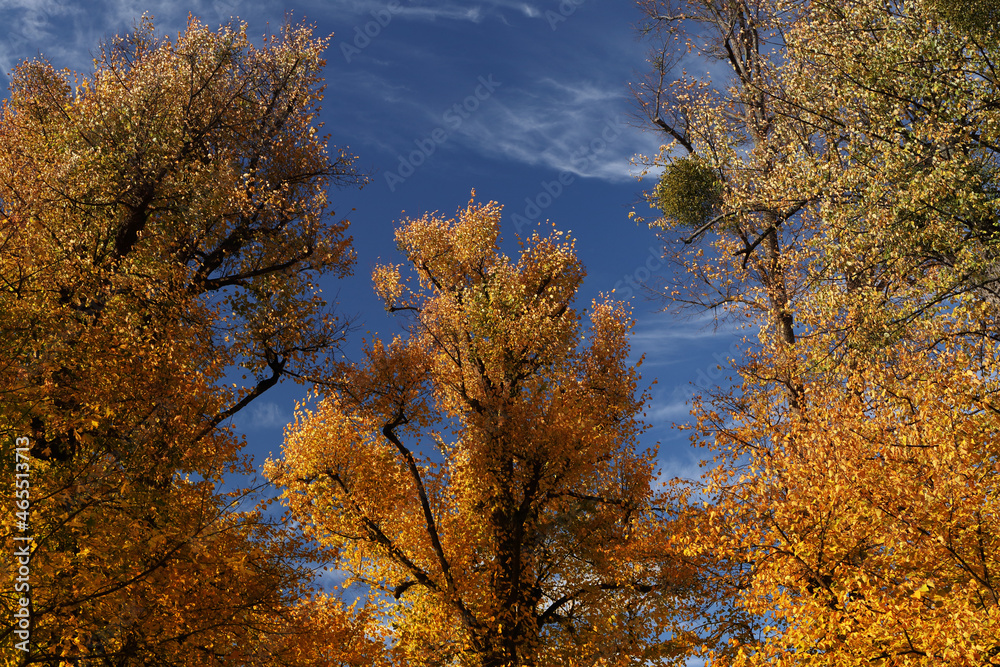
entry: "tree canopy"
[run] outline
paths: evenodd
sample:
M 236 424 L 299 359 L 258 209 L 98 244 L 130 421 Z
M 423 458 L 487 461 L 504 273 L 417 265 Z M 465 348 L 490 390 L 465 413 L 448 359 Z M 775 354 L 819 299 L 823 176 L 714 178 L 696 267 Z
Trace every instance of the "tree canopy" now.
M 244 25 L 210 30 L 194 18 L 176 39 L 160 37 L 146 18 L 133 33 L 104 45 L 91 73 L 60 72 L 41 59 L 19 65 L 0 116 L 0 327 L 4 371 L 0 377 L 0 427 L 4 460 L 14 462 L 14 437 L 30 442 L 29 513 L 19 519 L 11 502 L 0 508 L 5 554 L 28 547 L 30 589 L 14 588 L 19 559 L 3 559 L 0 609 L 7 620 L 28 601 L 30 641 L 17 647 L 19 622 L 0 624 L 6 664 L 148 665 L 309 664 L 323 660 L 324 643 L 347 638 L 350 616 L 336 609 L 309 611 L 322 603 L 311 597 L 305 559 L 316 556 L 313 547 L 256 507 L 250 490 L 221 490 L 222 476 L 247 469 L 238 439 L 225 421 L 286 375 L 306 376 L 326 363 L 321 355 L 342 340 L 344 324 L 333 316 L 313 286 L 318 273 L 345 274 L 353 261 L 346 221 L 332 221 L 327 198 L 330 184 L 361 185 L 350 153 L 329 147 L 318 132 L 323 41 L 306 26 L 290 26 L 258 47 L 249 42 Z M 233 367 L 257 378 L 242 388 L 220 384 Z M 14 488 L 14 469 L 3 464 L 4 487 Z
M 395 237 L 407 264 L 380 266 L 374 273 L 375 286 L 389 311 L 410 314 L 406 336 L 367 341 L 364 361 L 329 381 L 316 408 L 301 410 L 289 434 L 283 460 L 270 464 L 271 479 L 288 487 L 286 497 L 295 517 L 308 524 L 310 534 L 335 551 L 334 565 L 368 588 L 367 602 L 392 630 L 392 656 L 402 664 L 519 665 L 671 663 L 683 655 L 689 636 L 677 621 L 679 604 L 695 587 L 689 563 L 670 548 L 670 525 L 677 498 L 654 482 L 654 450 L 638 449 L 643 402 L 637 370 L 627 362 L 631 319 L 620 303 L 594 303 L 586 335 L 572 302 L 584 275 L 571 241 L 558 232 L 526 239 L 516 261 L 497 251 L 501 207 L 472 202 L 451 221 L 431 215 L 402 222 Z
M 703 490 L 713 500 L 690 538 L 687 554 L 715 560 L 714 570 L 739 576 L 715 580 L 732 602 L 729 613 L 714 616 L 726 644 L 706 647 L 715 664 L 751 665 L 850 664 L 996 664 L 999 651 L 995 552 L 997 547 L 996 346 L 996 35 L 989 8 L 928 1 L 819 3 L 708 1 L 684 3 L 644 2 L 647 34 L 656 39 L 653 76 L 637 88 L 646 115 L 671 140 L 658 159 L 664 178 L 649 200 L 663 209 L 654 226 L 670 231 L 668 251 L 689 273 L 664 295 L 681 303 L 724 308 L 732 318 L 759 326 L 758 341 L 746 340 L 738 387 L 708 393 L 695 405 L 696 439 L 715 453 Z M 690 197 L 680 166 L 692 160 L 713 171 L 720 193 L 711 215 L 679 216 L 676 203 Z M 732 69 L 731 83 L 698 80 L 671 69 L 684 61 L 679 47 L 687 42 L 702 57 L 719 57 Z

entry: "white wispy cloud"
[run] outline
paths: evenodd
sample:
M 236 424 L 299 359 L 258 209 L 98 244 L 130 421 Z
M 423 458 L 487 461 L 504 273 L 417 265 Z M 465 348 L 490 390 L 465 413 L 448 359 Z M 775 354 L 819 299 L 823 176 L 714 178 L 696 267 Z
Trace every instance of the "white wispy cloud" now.
M 442 52 L 430 41 L 405 42 L 406 58 L 441 73 L 449 72 L 453 84 L 448 92 L 439 87 L 431 94 L 411 85 L 388 85 L 397 76 L 389 61 L 374 60 L 390 54 L 398 58 L 403 45 L 397 41 L 406 33 L 388 26 L 377 35 L 378 47 L 367 48 L 351 42 L 359 24 L 374 21 L 372 12 L 386 11 L 382 0 L 346 0 L 331 6 L 341 22 L 335 48 L 349 51 L 348 65 L 363 70 L 368 80 L 360 86 L 366 97 L 377 92 L 396 120 L 386 123 L 362 120 L 357 128 L 363 139 L 403 156 L 414 150 L 413 143 L 429 135 L 437 127 L 447 130 L 447 143 L 442 152 L 461 147 L 488 157 L 574 175 L 614 182 L 629 182 L 637 170 L 632 163 L 634 154 L 657 154 L 662 142 L 660 136 L 626 124 L 625 118 L 633 106 L 625 81 L 629 62 L 639 66 L 643 55 L 630 36 L 614 29 L 594 35 L 574 32 L 570 24 L 559 27 L 572 56 L 555 53 L 536 41 L 510 58 L 510 62 L 532 62 L 530 69 L 510 68 L 507 61 L 483 62 L 479 71 L 442 61 Z M 520 27 L 547 39 L 549 32 L 544 16 L 559 3 L 534 3 L 521 0 L 492 0 L 460 4 L 446 0 L 436 1 L 400 0 L 392 21 L 438 20 L 479 21 L 521 14 Z M 441 117 L 451 105 L 474 93 L 480 76 L 495 76 L 501 86 L 483 103 L 470 100 L 476 108 L 455 128 Z M 337 79 L 341 74 L 333 67 L 327 76 Z M 343 71 L 346 83 L 351 74 Z
M 270 401 L 259 401 L 252 403 L 247 409 L 246 413 L 240 413 L 237 417 L 238 427 L 244 432 L 252 430 L 282 428 L 292 421 L 292 414 L 275 403 Z
M 329 593 L 339 593 L 344 582 L 350 577 L 350 573 L 344 570 L 332 569 L 323 567 L 317 571 L 315 578 L 315 582 L 326 591 Z
M 631 159 L 636 152 L 649 151 L 658 141 L 654 136 L 625 124 L 623 116 L 628 106 L 622 85 L 603 86 L 593 81 L 581 78 L 562 80 L 543 78 L 538 81 L 505 90 L 458 129 L 466 142 L 482 152 L 530 165 L 546 167 L 556 172 L 566 171 L 579 176 L 621 182 L 633 179 Z
M 667 457 L 661 456 L 657 462 L 660 467 L 660 472 L 658 479 L 663 483 L 675 478 L 693 482 L 699 480 L 706 470 L 702 465 L 702 460 L 696 456 L 696 452 L 692 450 L 685 455 L 678 455 Z
M 265 0 L 191 0 L 183 5 L 170 0 L 114 0 L 98 3 L 78 1 L 40 0 L 0 0 L 0 24 L 5 28 L 0 34 L 0 68 L 7 77 L 19 61 L 42 56 L 59 68 L 67 67 L 79 71 L 88 71 L 101 43 L 131 30 L 144 13 L 152 16 L 158 32 L 163 35 L 174 36 L 186 26 L 189 12 L 213 28 L 238 17 L 252 22 L 254 28 L 268 24 L 275 28 L 284 21 L 283 11 Z
M 686 395 L 681 395 L 680 397 L 667 399 L 663 401 L 654 402 L 651 406 L 647 408 L 644 421 L 655 426 L 658 425 L 667 425 L 677 421 L 679 423 L 688 420 L 690 413 L 691 405 Z
M 524 14 L 530 18 L 537 18 L 541 16 L 541 13 L 538 9 L 531 5 L 526 3 L 514 3 Z
M 396 0 L 391 9 L 393 15 L 410 20 L 427 21 L 445 20 L 478 23 L 488 19 L 504 20 L 504 10 L 512 10 L 531 18 L 541 18 L 542 12 L 533 5 L 522 0 L 492 0 L 474 3 L 461 3 L 445 1 Z M 373 12 L 382 12 L 390 9 L 387 0 L 341 0 L 331 3 L 325 3 L 324 7 L 343 19 L 356 19 L 371 18 Z
M 0 4 L 0 22 L 5 26 L 0 41 L 0 67 L 8 78 L 17 63 L 23 60 L 38 57 L 44 46 L 62 52 L 72 48 L 73 37 L 66 38 L 59 34 L 60 27 L 74 24 L 79 16 L 80 9 L 70 4 L 66 4 L 52 0 L 3 0 Z
M 469 7 L 457 5 L 446 4 L 435 6 L 403 6 L 399 11 L 400 16 L 411 19 L 432 21 L 441 20 L 464 21 L 475 23 L 481 23 L 489 13 L 487 8 L 481 5 Z
M 634 359 L 645 354 L 644 368 L 671 366 L 680 363 L 688 363 L 696 356 L 704 356 L 708 365 L 723 363 L 727 357 L 738 357 L 747 331 L 738 327 L 734 322 L 718 320 L 710 313 L 703 313 L 688 317 L 681 317 L 673 313 L 661 312 L 644 315 L 630 339 L 632 348 L 630 356 Z
M 623 86 L 616 83 L 603 86 L 594 81 L 578 77 L 561 80 L 549 78 L 513 80 L 504 74 L 463 75 L 468 79 L 434 98 L 425 97 L 408 82 L 400 82 L 369 68 L 364 70 L 341 67 L 327 70 L 331 89 L 346 90 L 375 102 L 399 120 L 386 123 L 373 119 L 360 119 L 354 126 L 354 140 L 376 145 L 387 152 L 405 155 L 414 149 L 414 141 L 426 139 L 438 127 L 447 134 L 445 150 L 460 146 L 486 156 L 552 170 L 554 176 L 564 171 L 583 177 L 623 183 L 633 178 L 632 156 L 637 152 L 655 152 L 659 144 L 657 136 L 626 124 L 624 116 L 628 106 Z M 499 83 L 487 99 L 473 99 L 484 78 Z M 459 114 L 448 111 L 469 102 Z

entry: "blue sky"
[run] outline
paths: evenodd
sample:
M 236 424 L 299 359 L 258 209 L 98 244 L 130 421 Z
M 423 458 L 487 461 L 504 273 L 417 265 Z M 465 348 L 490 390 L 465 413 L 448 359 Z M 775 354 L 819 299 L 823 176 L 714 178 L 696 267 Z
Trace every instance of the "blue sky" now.
M 633 3 L 604 0 L 339 0 L 275 3 L 233 0 L 176 2 L 0 0 L 0 65 L 6 76 L 18 61 L 42 55 L 58 67 L 87 70 L 100 41 L 127 31 L 144 11 L 153 15 L 159 31 L 176 35 L 191 12 L 213 27 L 236 16 L 248 22 L 251 36 L 278 28 L 287 14 L 316 24 L 318 35 L 334 33 L 327 56 L 327 90 L 321 118 L 335 145 L 348 145 L 374 177 L 366 189 L 331 192 L 336 215 L 349 217 L 358 260 L 353 277 L 323 285 L 329 300 L 339 300 L 342 313 L 358 318 L 353 352 L 365 331 L 389 335 L 399 326 L 383 312 L 371 288 L 370 271 L 379 262 L 399 261 L 393 242 L 394 222 L 432 210 L 450 215 L 466 203 L 473 188 L 478 200 L 504 203 L 505 250 L 513 255 L 515 233 L 529 235 L 536 223 L 547 220 L 572 233 L 588 274 L 576 306 L 584 309 L 598 293 L 611 291 L 631 301 L 637 321 L 632 356 L 646 355 L 642 371 L 645 383 L 657 380 L 646 416 L 654 428 L 646 433 L 645 445 L 660 441 L 664 476 L 695 476 L 702 451 L 689 448 L 687 437 L 670 427 L 673 421 L 686 419 L 691 383 L 708 385 L 722 376 L 716 366 L 735 351 L 733 333 L 713 330 L 711 317 L 680 318 L 660 312 L 661 305 L 644 297 L 636 284 L 667 275 L 671 268 L 660 259 L 660 243 L 651 231 L 627 218 L 630 210 L 649 211 L 640 195 L 653 181 L 636 181 L 635 153 L 656 154 L 661 137 L 629 124 L 631 105 L 627 84 L 645 72 L 646 45 L 636 39 L 631 25 L 640 17 Z M 288 383 L 275 388 L 236 420 L 257 462 L 280 451 L 283 429 L 305 389 Z

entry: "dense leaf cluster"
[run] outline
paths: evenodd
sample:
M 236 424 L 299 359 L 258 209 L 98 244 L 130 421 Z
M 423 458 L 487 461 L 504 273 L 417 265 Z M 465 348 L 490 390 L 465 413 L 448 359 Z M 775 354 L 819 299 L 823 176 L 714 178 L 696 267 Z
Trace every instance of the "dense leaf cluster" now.
M 652 225 L 673 230 L 680 218 L 674 202 L 690 198 L 677 166 L 696 159 L 720 176 L 719 214 L 665 248 L 686 271 L 663 296 L 675 303 L 717 308 L 760 332 L 735 367 L 743 381 L 736 388 L 708 392 L 695 404 L 696 440 L 714 452 L 714 464 L 704 478 L 706 502 L 688 540 L 687 554 L 716 560 L 700 574 L 722 603 L 707 609 L 703 652 L 717 665 L 868 665 L 997 664 L 1000 659 L 1000 588 L 998 584 L 1000 445 L 997 322 L 997 167 L 1000 150 L 1000 84 L 995 2 L 822 2 L 718 0 L 642 1 L 646 33 L 658 40 L 652 76 L 636 88 L 641 109 L 671 142 L 649 166 L 665 173 L 650 199 L 665 215 Z M 690 76 L 685 57 L 721 58 L 733 75 L 729 86 Z M 677 189 L 664 207 L 664 184 Z

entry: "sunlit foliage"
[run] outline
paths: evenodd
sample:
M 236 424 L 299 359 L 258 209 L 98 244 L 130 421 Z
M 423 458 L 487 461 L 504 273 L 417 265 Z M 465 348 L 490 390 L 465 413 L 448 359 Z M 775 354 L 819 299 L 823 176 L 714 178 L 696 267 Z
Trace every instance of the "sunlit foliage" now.
M 572 304 L 584 274 L 570 240 L 559 232 L 527 238 L 516 260 L 498 252 L 499 205 L 471 203 L 451 221 L 431 215 L 403 222 L 395 236 L 407 263 L 378 267 L 374 283 L 388 310 L 410 315 L 408 333 L 390 341 L 368 340 L 363 361 L 329 382 L 316 407 L 302 410 L 288 436 L 283 460 L 271 464 L 269 475 L 288 489 L 286 497 L 294 516 L 309 524 L 311 534 L 336 551 L 335 566 L 350 573 L 371 608 L 391 630 L 390 653 L 399 664 L 483 666 L 671 664 L 683 658 L 690 639 L 680 622 L 679 605 L 694 587 L 691 566 L 670 547 L 672 519 L 680 497 L 656 483 L 653 450 L 638 449 L 643 402 L 637 370 L 628 363 L 630 317 L 620 304 L 604 301 L 593 304 L 586 333 Z
M 303 539 L 263 515 L 247 491 L 220 491 L 224 474 L 249 471 L 226 421 L 285 375 L 311 373 L 342 336 L 343 324 L 332 317 L 311 283 L 319 273 L 344 274 L 353 261 L 345 221 L 332 222 L 326 196 L 329 185 L 361 183 L 348 153 L 330 149 L 318 131 L 323 41 L 306 26 L 291 26 L 255 47 L 241 24 L 212 31 L 193 18 L 176 40 L 156 35 L 149 18 L 131 34 L 105 44 L 87 75 L 58 71 L 42 59 L 20 64 L 0 116 L 0 424 L 3 488 L 13 489 L 14 437 L 30 441 L 30 519 L 21 527 L 12 501 L 0 507 L 5 558 L 0 566 L 0 640 L 5 664 L 115 666 L 140 665 L 326 664 L 329 643 L 351 645 L 353 616 L 311 598 L 301 559 L 315 555 Z M 30 592 L 13 590 L 17 559 L 8 556 L 30 534 Z M 30 598 L 30 651 L 16 650 L 12 612 Z M 237 368 L 256 377 L 243 387 L 220 385 L 225 373 Z

